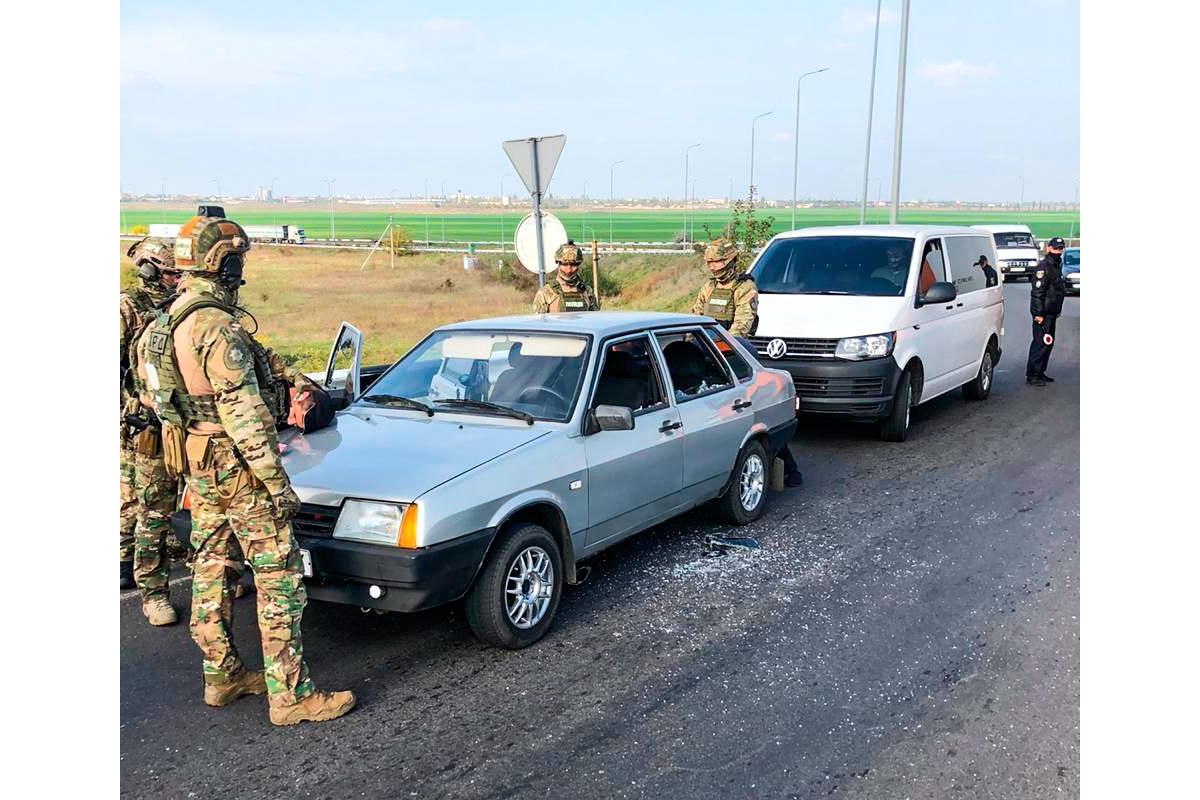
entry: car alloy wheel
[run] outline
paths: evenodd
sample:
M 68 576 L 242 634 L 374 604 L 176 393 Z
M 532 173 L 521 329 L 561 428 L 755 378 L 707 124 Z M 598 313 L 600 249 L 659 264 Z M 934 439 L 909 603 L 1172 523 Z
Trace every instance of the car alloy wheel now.
M 739 479 L 739 497 L 742 507 L 748 512 L 754 511 L 762 500 L 765 481 L 765 466 L 763 461 L 757 453 L 751 453 L 744 462 Z
M 541 621 L 553 598 L 555 574 L 551 558 L 541 547 L 531 546 L 523 550 L 512 563 L 507 575 L 505 589 L 505 605 L 508 619 L 515 627 L 524 630 L 534 627 Z
M 993 374 L 993 362 L 990 350 L 985 352 L 981 369 L 981 389 L 986 394 L 990 388 Z

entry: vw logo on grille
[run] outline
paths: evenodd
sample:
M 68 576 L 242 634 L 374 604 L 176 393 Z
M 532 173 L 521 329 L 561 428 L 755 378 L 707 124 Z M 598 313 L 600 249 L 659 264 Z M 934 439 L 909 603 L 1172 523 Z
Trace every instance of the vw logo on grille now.
M 771 359 L 778 359 L 783 357 L 787 351 L 787 346 L 785 341 L 780 338 L 774 338 L 767 344 L 766 353 Z

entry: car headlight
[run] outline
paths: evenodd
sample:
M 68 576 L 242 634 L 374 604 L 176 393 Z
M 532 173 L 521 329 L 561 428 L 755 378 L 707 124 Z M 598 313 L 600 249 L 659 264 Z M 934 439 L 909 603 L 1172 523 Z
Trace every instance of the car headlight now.
M 862 360 L 887 357 L 892 353 L 895 341 L 895 332 L 865 336 L 844 338 L 839 340 L 834 353 L 835 357 L 850 360 Z
M 406 546 L 415 546 L 416 504 L 399 504 L 348 499 L 344 503 L 333 532 L 333 538 L 370 543 Z M 410 527 L 412 544 L 402 543 L 402 530 Z M 406 525 L 406 517 L 411 517 L 413 523 Z

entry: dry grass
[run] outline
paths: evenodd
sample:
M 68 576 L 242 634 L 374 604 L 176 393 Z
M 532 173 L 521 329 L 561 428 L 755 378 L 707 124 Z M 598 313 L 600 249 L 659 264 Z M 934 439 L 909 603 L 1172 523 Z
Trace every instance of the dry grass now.
M 248 259 L 241 301 L 260 321 L 259 339 L 295 361 L 305 370 L 323 367 L 337 327 L 343 319 L 356 325 L 365 335 L 364 365 L 391 362 L 435 327 L 455 321 L 527 312 L 536 286 L 536 277 L 525 271 L 498 273 L 495 256 L 479 257 L 475 271 L 464 271 L 460 254 L 424 254 L 397 258 L 395 271 L 388 268 L 387 254 L 378 253 L 365 271 L 358 270 L 365 256 L 362 251 L 256 247 Z M 686 311 L 705 273 L 696 259 L 670 256 L 615 256 L 604 262 L 605 307 Z M 121 285 L 132 283 L 135 274 L 121 244 Z M 590 264 L 583 273 L 590 278 Z

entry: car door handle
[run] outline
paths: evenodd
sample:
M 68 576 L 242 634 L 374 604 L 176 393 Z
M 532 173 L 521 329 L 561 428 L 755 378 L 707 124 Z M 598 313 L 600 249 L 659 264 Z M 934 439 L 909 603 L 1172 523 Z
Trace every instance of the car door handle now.
M 953 310 L 954 306 L 952 305 L 947 305 L 946 307 L 945 305 L 945 310 Z
M 682 422 L 680 421 L 671 422 L 670 420 L 665 420 L 658 430 L 661 432 L 665 433 L 682 427 Z
M 960 302 L 956 304 L 956 307 L 963 307 L 964 303 Z
M 748 400 L 738 400 L 733 403 L 733 410 L 738 411 L 748 408 L 752 406 L 752 401 Z

